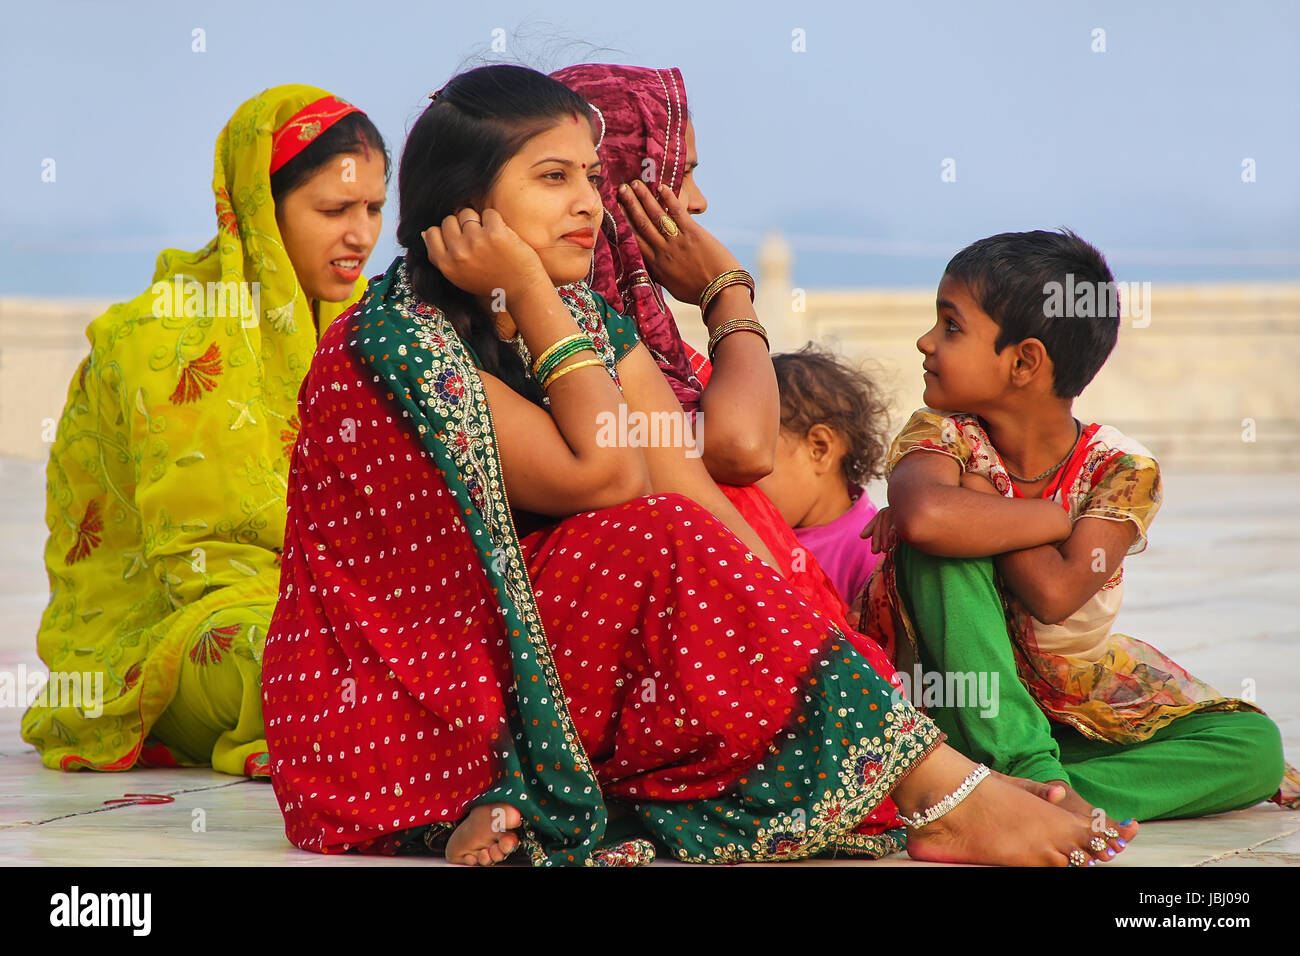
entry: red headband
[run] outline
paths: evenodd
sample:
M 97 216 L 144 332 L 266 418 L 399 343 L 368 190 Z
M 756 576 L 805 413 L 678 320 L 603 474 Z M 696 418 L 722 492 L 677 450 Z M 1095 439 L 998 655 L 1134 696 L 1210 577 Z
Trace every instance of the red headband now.
M 348 114 L 363 111 L 333 96 L 326 96 L 307 105 L 288 120 L 273 136 L 272 153 L 270 173 L 275 173 L 304 149 L 320 135 Z

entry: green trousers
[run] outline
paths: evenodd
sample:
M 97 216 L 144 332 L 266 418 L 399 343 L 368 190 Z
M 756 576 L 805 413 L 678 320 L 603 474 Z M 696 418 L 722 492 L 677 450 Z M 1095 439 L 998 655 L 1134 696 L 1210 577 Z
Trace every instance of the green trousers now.
M 1285 771 L 1279 729 L 1267 716 L 1254 712 L 1193 713 L 1170 722 L 1145 742 L 1124 745 L 1090 740 L 1069 726 L 1050 721 L 1018 678 L 1004 611 L 997 589 L 992 559 L 937 558 L 900 543 L 895 552 L 899 591 L 918 635 L 921 670 L 935 675 L 974 674 L 985 691 L 996 689 L 995 700 L 943 700 L 939 706 L 927 707 L 927 713 L 948 736 L 947 743 L 967 757 L 1005 774 L 1041 781 L 1062 780 L 1114 819 L 1146 820 L 1200 816 L 1252 806 L 1274 795 Z M 913 702 L 923 702 L 914 687 Z

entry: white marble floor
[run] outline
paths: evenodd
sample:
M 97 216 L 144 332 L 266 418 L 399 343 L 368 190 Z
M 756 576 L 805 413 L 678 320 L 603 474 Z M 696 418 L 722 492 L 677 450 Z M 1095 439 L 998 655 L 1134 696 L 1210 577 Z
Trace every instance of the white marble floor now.
M 1300 475 L 1243 473 L 1229 475 L 1167 474 L 1165 504 L 1154 524 L 1148 551 L 1128 560 L 1125 606 L 1118 628 L 1160 647 L 1195 674 L 1228 694 L 1252 690 L 1257 702 L 1279 723 L 1291 762 L 1300 761 L 1300 517 Z M 281 818 L 269 784 L 236 779 L 206 770 L 139 770 L 121 774 L 65 774 L 47 770 L 19 737 L 20 708 L 0 708 L 0 865 L 231 865 L 276 866 L 435 865 L 428 859 L 383 860 L 355 857 L 324 857 L 296 850 L 284 838 Z M 40 556 L 43 540 L 43 465 L 0 457 L 0 670 L 38 667 L 33 638 L 48 591 Z M 1150 823 L 1112 866 L 1264 866 L 1300 864 L 1300 814 L 1266 806 L 1192 821 Z M 921 866 L 901 855 L 874 862 L 821 861 L 802 865 Z M 143 794 L 160 795 L 158 802 L 115 802 Z

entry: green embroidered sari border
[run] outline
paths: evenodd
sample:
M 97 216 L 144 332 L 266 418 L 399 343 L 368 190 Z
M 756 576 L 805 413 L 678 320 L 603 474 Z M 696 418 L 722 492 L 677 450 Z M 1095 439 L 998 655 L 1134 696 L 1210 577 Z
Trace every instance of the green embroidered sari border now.
M 506 777 L 475 803 L 507 802 L 519 808 L 525 819 L 520 835 L 535 865 L 596 864 L 593 856 L 603 836 L 608 815 L 598 782 L 573 725 L 537 607 L 506 496 L 493 425 L 483 385 L 467 350 L 442 312 L 416 300 L 407 283 L 400 257 L 382 278 L 372 284 L 358 311 L 359 330 L 350 344 L 367 364 L 393 388 L 394 399 L 417 426 L 419 441 L 445 478 L 503 613 L 514 668 L 515 712 L 510 723 L 515 747 L 502 753 Z M 525 734 L 522 725 L 531 717 L 539 718 L 538 727 Z

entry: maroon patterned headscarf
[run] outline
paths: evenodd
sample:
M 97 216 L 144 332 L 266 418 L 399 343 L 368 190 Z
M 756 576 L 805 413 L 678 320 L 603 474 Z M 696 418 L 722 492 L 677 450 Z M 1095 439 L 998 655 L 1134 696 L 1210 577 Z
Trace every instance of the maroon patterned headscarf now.
M 586 99 L 595 109 L 596 129 L 603 132 L 598 152 L 603 163 L 604 183 L 600 189 L 604 210 L 602 232 L 606 241 L 595 246 L 590 286 L 622 313 L 634 317 L 639 333 L 687 412 L 698 410 L 702 386 L 693 373 L 679 331 L 659 287 L 651 280 L 631 226 L 617 199 L 617 188 L 638 177 L 650 183 L 664 182 L 675 194 L 681 190 L 686 161 L 686 96 L 680 71 L 604 64 L 587 64 L 564 68 L 551 75 Z

